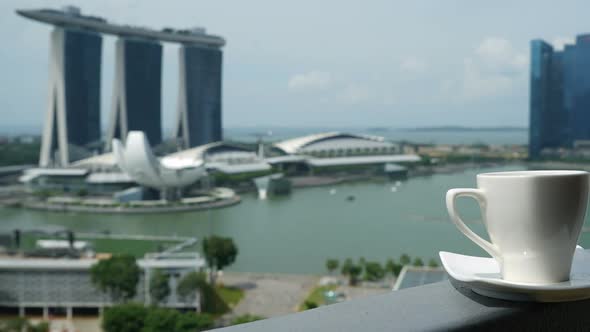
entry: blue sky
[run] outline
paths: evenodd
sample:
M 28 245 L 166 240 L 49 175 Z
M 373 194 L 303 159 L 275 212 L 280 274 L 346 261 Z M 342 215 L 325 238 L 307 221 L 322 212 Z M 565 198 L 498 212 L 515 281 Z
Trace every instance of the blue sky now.
M 160 28 L 166 26 L 178 28 L 202 26 L 209 32 L 223 36 L 228 41 L 224 51 L 223 116 L 225 127 L 248 126 L 317 126 L 374 126 L 399 127 L 449 125 L 484 126 L 510 125 L 526 127 L 528 120 L 528 87 L 529 41 L 534 38 L 542 38 L 559 45 L 572 40 L 576 34 L 589 32 L 587 14 L 590 10 L 590 1 L 379 1 L 307 0 L 289 1 L 256 0 L 244 1 L 209 0 L 163 1 L 126 0 L 84 1 L 80 0 L 54 1 L 4 0 L 0 4 L 0 37 L 3 41 L 0 50 L 0 115 L 3 125 L 41 126 L 47 100 L 49 26 L 24 19 L 13 13 L 16 8 L 60 7 L 67 4 L 79 5 L 84 13 L 102 16 L 111 21 Z M 168 128 L 174 123 L 177 97 L 177 46 L 165 43 L 163 77 L 163 100 L 164 126 Z M 113 74 L 114 37 L 106 37 L 103 42 L 102 117 L 105 123 L 110 112 Z

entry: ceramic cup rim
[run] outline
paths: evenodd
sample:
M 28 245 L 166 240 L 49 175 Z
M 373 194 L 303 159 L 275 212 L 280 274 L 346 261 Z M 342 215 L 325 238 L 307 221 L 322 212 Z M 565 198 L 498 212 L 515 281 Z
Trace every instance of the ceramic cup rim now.
M 481 173 L 477 175 L 477 177 L 494 178 L 498 178 L 502 177 L 507 178 L 527 178 L 550 177 L 559 177 L 586 176 L 590 174 L 589 172 L 580 170 L 526 170 L 524 171 L 517 171 L 495 172 Z

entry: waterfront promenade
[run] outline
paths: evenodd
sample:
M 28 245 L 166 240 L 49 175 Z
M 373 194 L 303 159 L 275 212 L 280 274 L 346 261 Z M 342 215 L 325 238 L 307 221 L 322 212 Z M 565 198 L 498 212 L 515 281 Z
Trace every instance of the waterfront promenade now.
M 235 205 L 240 203 L 241 199 L 239 195 L 209 202 L 194 204 L 176 204 L 172 203 L 168 204 L 149 206 L 127 206 L 123 205 L 111 206 L 94 206 L 74 204 L 54 203 L 45 201 L 29 200 L 22 202 L 22 206 L 29 209 L 50 211 L 55 212 L 70 212 L 122 214 L 136 214 L 159 213 L 168 213 L 187 212 L 211 209 L 216 209 Z

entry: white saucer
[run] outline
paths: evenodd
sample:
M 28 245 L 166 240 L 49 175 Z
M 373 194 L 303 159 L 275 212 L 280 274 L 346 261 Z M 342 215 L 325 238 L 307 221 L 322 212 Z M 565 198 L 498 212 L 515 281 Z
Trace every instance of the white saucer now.
M 448 274 L 453 278 L 464 283 L 476 293 L 493 298 L 515 301 L 559 302 L 580 300 L 590 298 L 590 251 L 578 246 L 575 251 L 570 280 L 565 282 L 550 284 L 532 284 L 506 281 L 501 278 L 499 265 L 493 258 L 477 257 L 445 252 L 439 253 L 443 265 Z

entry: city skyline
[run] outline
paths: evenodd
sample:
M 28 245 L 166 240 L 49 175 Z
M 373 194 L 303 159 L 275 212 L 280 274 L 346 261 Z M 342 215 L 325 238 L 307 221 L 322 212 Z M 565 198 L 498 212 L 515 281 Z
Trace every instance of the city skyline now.
M 544 154 L 544 149 L 571 148 L 580 143 L 585 144 L 590 140 L 590 119 L 588 111 L 590 104 L 590 68 L 588 59 L 590 55 L 590 34 L 577 35 L 575 43 L 567 44 L 563 50 L 556 50 L 552 45 L 541 39 L 531 40 L 531 78 L 529 155 L 535 159 Z
M 233 4 L 240 17 L 221 9 L 227 4 L 181 2 L 172 7 L 154 3 L 120 2 L 88 2 L 72 1 L 47 4 L 38 0 L 2 3 L 2 33 L 18 30 L 18 38 L 10 38 L 8 47 L 0 54 L 6 79 L 3 90 L 9 91 L 0 102 L 0 112 L 15 125 L 40 125 L 47 96 L 47 61 L 49 28 L 38 25 L 34 27 L 14 14 L 15 8 L 58 7 L 68 4 L 80 6 L 85 13 L 101 16 L 116 22 L 160 28 L 166 26 L 182 28 L 198 25 L 228 40 L 224 62 L 223 121 L 227 127 L 265 125 L 308 126 L 374 126 L 401 127 L 447 125 L 453 124 L 469 126 L 494 125 L 525 126 L 528 122 L 528 41 L 540 37 L 558 44 L 586 31 L 580 16 L 587 4 L 571 2 L 564 4 L 555 25 L 540 24 L 543 20 L 556 15 L 547 3 L 534 3 L 538 13 L 533 21 L 517 13 L 532 3 L 522 3 L 496 7 L 476 6 L 467 2 L 416 4 L 392 4 L 377 2 L 369 5 L 345 4 L 328 20 L 323 19 L 332 4 L 313 5 L 305 3 L 286 9 L 266 1 L 249 5 Z M 178 48 L 165 46 L 163 56 L 162 107 L 164 128 L 174 128 L 176 107 Z M 114 53 L 114 37 L 104 38 L 101 103 L 104 128 L 112 93 Z M 254 13 L 259 6 L 267 8 L 264 13 Z

